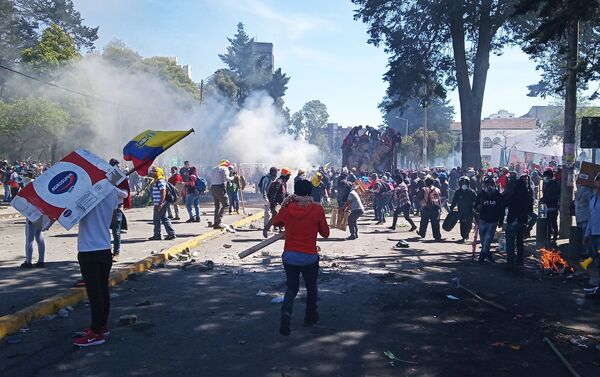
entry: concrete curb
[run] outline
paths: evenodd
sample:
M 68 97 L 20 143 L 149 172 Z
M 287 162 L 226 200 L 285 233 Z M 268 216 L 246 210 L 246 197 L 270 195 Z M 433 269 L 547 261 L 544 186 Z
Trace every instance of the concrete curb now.
M 55 295 L 20 310 L 12 314 L 0 317 L 0 340 L 6 336 L 16 332 L 21 328 L 27 326 L 30 322 L 48 315 L 56 313 L 59 309 L 78 304 L 87 297 L 85 288 L 71 288 L 66 292 Z M 152 255 L 134 263 L 130 266 L 113 271 L 108 284 L 113 287 L 127 279 L 130 274 L 143 272 L 151 268 L 153 264 L 158 264 L 166 261 L 170 257 L 181 253 L 189 249 L 197 247 L 204 241 L 210 240 L 225 234 L 225 230 L 213 230 L 186 241 L 168 248 L 157 254 Z M 241 227 L 263 218 L 263 210 L 255 214 L 233 223 L 232 227 Z

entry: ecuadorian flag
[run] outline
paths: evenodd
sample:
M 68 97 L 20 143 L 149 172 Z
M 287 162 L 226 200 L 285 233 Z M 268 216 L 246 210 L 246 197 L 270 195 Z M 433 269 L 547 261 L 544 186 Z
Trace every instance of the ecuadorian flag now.
M 133 162 L 134 166 L 133 170 L 137 171 L 139 175 L 144 176 L 148 175 L 148 170 L 156 157 L 194 131 L 194 129 L 186 131 L 161 131 L 147 130 L 141 133 L 128 142 L 123 149 L 124 160 Z

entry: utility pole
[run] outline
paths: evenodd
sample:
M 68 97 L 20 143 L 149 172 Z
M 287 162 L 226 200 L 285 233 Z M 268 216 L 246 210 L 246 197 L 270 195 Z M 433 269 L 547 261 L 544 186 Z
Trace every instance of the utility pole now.
M 572 217 L 570 213 L 570 206 L 573 199 L 573 188 L 575 157 L 575 140 L 577 97 L 577 70 L 579 53 L 578 48 L 579 26 L 579 19 L 573 18 L 569 23 L 567 30 L 567 68 L 565 98 L 564 133 L 563 142 L 563 155 L 561 185 L 560 212 L 560 225 L 559 229 L 561 238 L 569 238 L 572 221 Z
M 428 157 L 427 153 L 428 143 L 428 136 L 427 138 L 428 132 L 428 102 L 426 102 L 424 106 L 424 123 L 423 128 L 424 132 L 423 137 L 423 167 L 427 168 L 428 164 Z

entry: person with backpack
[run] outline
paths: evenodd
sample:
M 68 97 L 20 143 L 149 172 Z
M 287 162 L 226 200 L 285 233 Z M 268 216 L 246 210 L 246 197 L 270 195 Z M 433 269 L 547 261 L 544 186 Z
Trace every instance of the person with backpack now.
M 272 217 L 271 221 L 267 225 L 263 230 L 263 234 L 264 238 L 268 238 L 268 233 L 272 224 L 273 218 L 278 214 L 277 206 L 282 204 L 285 199 L 288 195 L 287 188 L 287 183 L 291 175 L 291 170 L 285 167 L 281 169 L 280 177 L 271 183 L 268 190 L 267 197 L 269 202 L 270 210 Z
M 400 173 L 397 177 L 398 182 L 396 187 L 392 193 L 392 201 L 396 206 L 393 215 L 393 221 L 392 226 L 388 229 L 395 230 L 399 215 L 402 213 L 405 219 L 411 226 L 409 232 L 413 231 L 418 228 L 413 221 L 410 216 L 410 209 L 412 208 L 412 204 L 409 195 L 409 189 L 405 181 L 405 177 L 404 173 Z
M 479 192 L 475 202 L 474 208 L 479 218 L 479 236 L 481 243 L 481 249 L 479 259 L 480 264 L 487 261 L 494 263 L 494 259 L 490 251 L 491 244 L 494 238 L 496 226 L 501 227 L 504 219 L 504 207 L 502 195 L 501 195 L 494 179 L 492 176 L 486 176 L 483 183 L 483 190 Z
M 168 180 L 169 183 L 174 186 L 178 193 L 183 193 L 183 180 L 181 175 L 178 171 L 178 167 L 174 166 L 171 169 L 171 175 Z M 168 206 L 168 218 L 176 221 L 180 220 L 179 213 L 179 208 L 177 200 Z M 173 212 L 171 208 L 171 207 L 173 207 Z M 173 213 L 176 215 L 173 217 Z
M 184 183 L 185 195 L 185 203 L 189 218 L 185 223 L 200 222 L 199 193 L 197 187 L 199 178 L 196 167 L 191 166 L 193 167 L 189 167 L 188 173 L 188 180 Z M 195 216 L 194 213 L 194 209 L 195 211 Z
M 148 239 L 151 241 L 161 240 L 161 223 L 163 224 L 167 234 L 164 240 L 171 240 L 176 238 L 175 232 L 166 214 L 169 203 L 175 201 L 177 197 L 173 198 L 173 193 L 176 193 L 173 187 L 166 181 L 163 169 L 156 166 L 152 166 L 149 171 L 148 175 L 153 178 L 152 189 L 151 188 L 153 207 L 153 213 L 154 235 Z
M 269 187 L 271 183 L 277 179 L 277 175 L 279 170 L 274 166 L 269 169 L 269 173 L 265 175 L 259 180 L 258 187 L 259 192 L 262 196 L 263 200 L 264 213 L 263 220 L 263 229 L 265 229 L 269 223 L 271 219 L 271 213 L 269 201 L 267 197 Z
M 431 176 L 427 176 L 424 181 L 424 186 L 418 193 L 417 198 L 420 202 L 421 214 L 421 218 L 419 231 L 416 232 L 420 237 L 425 238 L 429 221 L 430 222 L 434 239 L 437 241 L 441 241 L 442 239 L 440 231 L 440 222 L 441 206 L 440 189 L 434 186 L 434 180 Z
M 463 243 L 470 237 L 470 233 L 473 225 L 473 208 L 477 195 L 475 191 L 470 188 L 470 179 L 466 175 L 458 179 L 459 187 L 455 192 L 450 207 L 451 212 L 458 207 L 461 239 L 457 243 Z
M 294 184 L 294 194 L 286 198 L 282 203 L 281 211 L 274 218 L 272 223 L 276 226 L 284 227 L 286 232 L 284 250 L 282 256 L 283 265 L 286 275 L 286 290 L 281 309 L 280 326 L 280 335 L 289 336 L 291 332 L 290 326 L 294 300 L 299 290 L 300 274 L 303 278 L 307 290 L 304 324 L 310 326 L 318 323 L 319 315 L 317 310 L 318 298 L 318 286 L 317 282 L 319 270 L 319 257 L 317 245 L 317 238 L 318 234 L 327 239 L 330 233 L 323 207 L 314 202 L 311 197 L 312 185 L 308 180 L 300 180 Z M 284 184 L 289 178 L 289 173 L 286 179 L 280 181 L 281 177 L 272 184 L 278 181 Z M 282 178 L 284 173 L 286 169 L 282 169 Z

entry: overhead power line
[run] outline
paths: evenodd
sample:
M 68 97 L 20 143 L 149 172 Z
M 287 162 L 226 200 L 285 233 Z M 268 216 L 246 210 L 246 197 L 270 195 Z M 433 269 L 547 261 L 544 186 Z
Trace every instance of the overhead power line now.
M 74 94 L 78 95 L 97 101 L 102 102 L 116 106 L 128 108 L 132 108 L 132 107 L 121 104 L 99 97 L 68 88 L 51 82 L 45 81 L 41 79 L 0 64 L 0 68 L 10 72 L 21 76 L 26 78 L 43 84 L 52 87 Z

